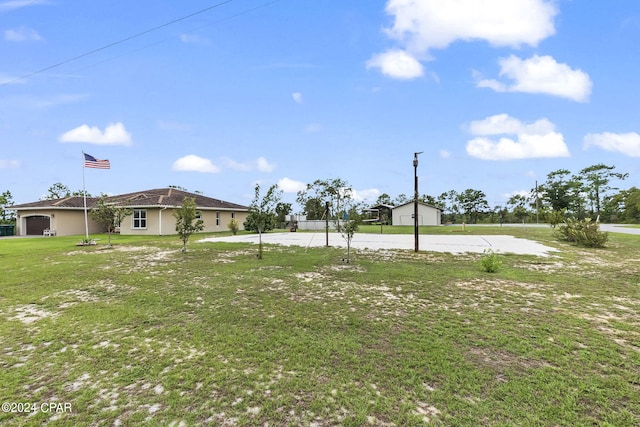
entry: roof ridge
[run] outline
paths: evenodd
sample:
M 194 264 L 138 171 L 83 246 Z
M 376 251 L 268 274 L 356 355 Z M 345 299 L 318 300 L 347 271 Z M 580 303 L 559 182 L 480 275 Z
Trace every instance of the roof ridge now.
M 58 205 L 67 201 L 72 198 L 76 197 L 78 196 L 66 196 L 66 197 L 58 199 L 56 202 L 52 203 L 52 206 L 58 206 Z

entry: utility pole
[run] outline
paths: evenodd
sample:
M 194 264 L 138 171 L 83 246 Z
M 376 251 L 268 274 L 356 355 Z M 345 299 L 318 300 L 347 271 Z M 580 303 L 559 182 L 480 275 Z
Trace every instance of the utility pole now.
M 417 174 L 418 160 L 418 155 L 424 152 L 415 152 L 414 155 L 413 165 L 414 167 L 414 234 L 415 252 L 419 252 L 419 232 L 418 209 L 418 200 L 419 196 L 418 187 L 418 178 Z
M 327 200 L 325 203 L 325 223 L 326 243 L 326 247 L 329 247 L 329 203 Z
M 536 199 L 536 224 L 539 224 L 539 198 L 538 183 L 536 179 L 535 183 Z

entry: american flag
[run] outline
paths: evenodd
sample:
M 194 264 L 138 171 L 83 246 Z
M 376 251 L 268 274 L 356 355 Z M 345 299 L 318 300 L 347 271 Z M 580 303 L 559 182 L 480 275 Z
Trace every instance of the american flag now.
M 84 167 L 88 168 L 109 169 L 110 169 L 110 164 L 109 160 L 102 160 L 98 159 L 88 154 L 84 153 L 83 152 L 85 161 L 84 162 Z

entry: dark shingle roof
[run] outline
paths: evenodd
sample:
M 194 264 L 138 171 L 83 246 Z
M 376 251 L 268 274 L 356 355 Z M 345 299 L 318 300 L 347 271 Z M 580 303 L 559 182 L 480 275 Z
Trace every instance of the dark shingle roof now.
M 191 193 L 173 188 L 162 188 L 106 197 L 106 201 L 124 207 L 172 207 L 181 205 L 185 197 L 190 197 L 194 198 L 198 209 L 208 209 L 235 210 L 239 211 L 248 210 L 247 206 L 237 204 L 204 196 L 200 194 Z M 77 196 L 73 196 L 60 199 L 47 200 L 11 206 L 11 209 L 81 209 L 84 207 L 83 197 Z M 87 198 L 87 208 L 94 207 L 99 198 Z
M 14 205 L 6 208 L 11 209 L 24 209 L 35 208 L 33 209 L 44 208 L 71 209 L 84 207 L 83 196 L 70 196 L 64 198 L 49 200 L 43 200 L 29 203 Z M 87 197 L 87 207 L 93 207 L 98 199 Z
M 203 209 L 243 210 L 248 210 L 248 207 L 241 205 L 188 192 L 173 188 L 162 188 L 131 193 L 113 196 L 107 198 L 108 202 L 115 203 L 122 206 L 131 207 L 151 207 L 155 206 L 162 207 L 166 207 L 181 206 L 185 197 L 190 197 L 195 199 L 197 207 Z

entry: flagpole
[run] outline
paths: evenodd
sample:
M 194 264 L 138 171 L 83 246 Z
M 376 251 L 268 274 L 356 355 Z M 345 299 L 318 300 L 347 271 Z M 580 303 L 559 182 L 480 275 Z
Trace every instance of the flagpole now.
M 82 162 L 83 160 L 83 192 L 84 208 L 85 230 L 85 238 L 88 242 L 89 237 L 88 228 L 88 223 L 87 206 L 86 199 L 85 178 L 85 162 L 84 151 L 82 151 L 83 157 Z

